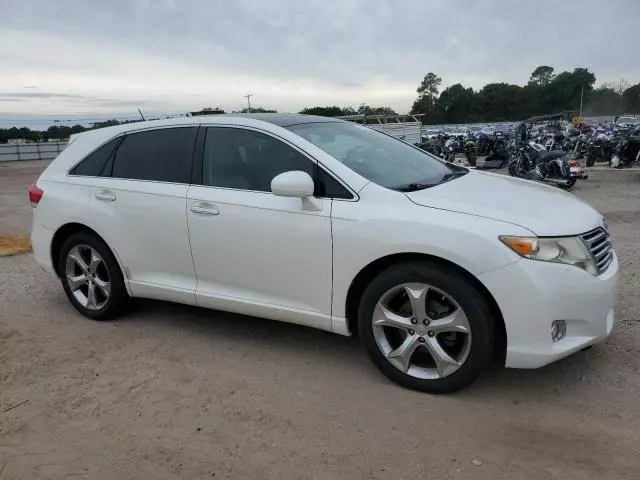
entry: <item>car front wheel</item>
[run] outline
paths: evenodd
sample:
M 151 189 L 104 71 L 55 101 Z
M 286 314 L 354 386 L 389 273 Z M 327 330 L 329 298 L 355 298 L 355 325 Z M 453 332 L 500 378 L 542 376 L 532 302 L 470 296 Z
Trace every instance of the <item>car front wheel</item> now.
M 493 353 L 495 323 L 491 316 L 491 311 L 482 293 L 460 272 L 437 263 L 425 263 L 398 264 L 382 272 L 367 287 L 362 297 L 358 314 L 358 327 L 364 345 L 371 359 L 388 378 L 405 387 L 431 393 L 444 393 L 456 391 L 472 383 L 490 363 Z

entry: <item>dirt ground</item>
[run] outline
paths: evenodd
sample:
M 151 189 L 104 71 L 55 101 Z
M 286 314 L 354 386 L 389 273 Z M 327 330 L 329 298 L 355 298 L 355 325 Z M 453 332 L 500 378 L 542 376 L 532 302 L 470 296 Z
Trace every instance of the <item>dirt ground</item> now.
M 377 372 L 354 340 L 297 326 L 159 302 L 143 301 L 134 313 L 116 322 L 98 323 L 81 318 L 68 303 L 58 282 L 40 270 L 30 254 L 0 259 L 0 480 L 19 479 L 294 479 L 640 479 L 640 360 L 639 297 L 640 171 L 597 171 L 574 191 L 605 214 L 622 264 L 616 326 L 608 342 L 542 369 L 528 372 L 495 368 L 468 390 L 449 396 L 431 396 L 397 387 Z M 0 165 L 0 233 L 28 232 L 31 214 L 25 191 L 43 164 Z

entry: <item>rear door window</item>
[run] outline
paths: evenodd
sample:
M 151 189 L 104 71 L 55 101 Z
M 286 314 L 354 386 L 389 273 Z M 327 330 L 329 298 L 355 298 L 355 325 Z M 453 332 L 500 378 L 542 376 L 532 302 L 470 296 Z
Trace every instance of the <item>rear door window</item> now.
M 116 178 L 145 180 L 178 183 L 189 183 L 190 179 L 194 145 L 197 131 L 197 127 L 173 127 L 132 133 L 127 135 L 118 148 L 114 158 L 112 176 Z

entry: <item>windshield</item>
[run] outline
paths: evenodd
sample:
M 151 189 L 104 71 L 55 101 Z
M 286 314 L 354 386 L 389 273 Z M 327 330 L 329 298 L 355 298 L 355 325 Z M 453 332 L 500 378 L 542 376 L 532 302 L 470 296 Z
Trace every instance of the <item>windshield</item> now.
M 326 123 L 312 123 L 293 125 L 286 128 L 310 142 L 370 181 L 387 188 L 398 189 L 416 184 L 431 186 L 451 178 L 449 174 L 456 170 L 424 151 L 409 145 L 399 140 L 364 126 L 345 122 L 328 122 Z

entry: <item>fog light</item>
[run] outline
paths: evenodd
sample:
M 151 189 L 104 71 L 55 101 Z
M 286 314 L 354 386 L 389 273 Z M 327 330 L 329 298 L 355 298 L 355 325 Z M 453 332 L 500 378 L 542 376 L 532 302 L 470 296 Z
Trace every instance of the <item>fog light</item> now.
M 552 322 L 551 333 L 551 337 L 553 342 L 557 342 L 566 336 L 566 322 L 563 320 L 556 320 Z

